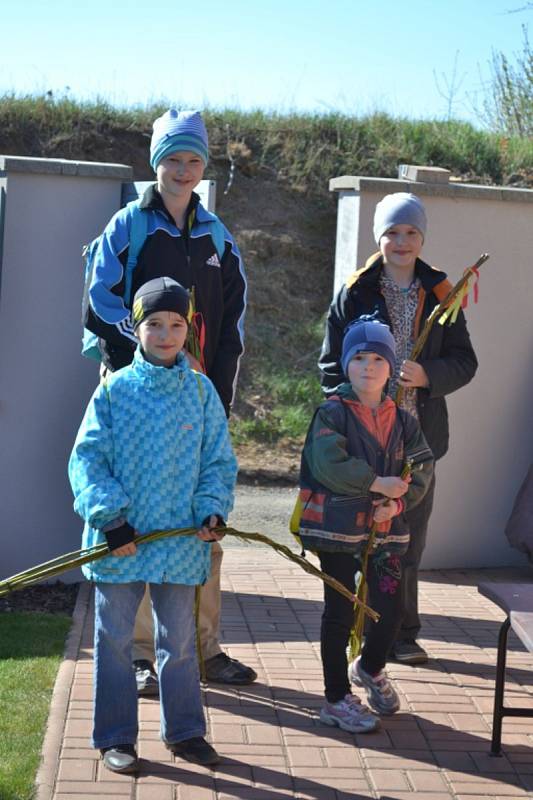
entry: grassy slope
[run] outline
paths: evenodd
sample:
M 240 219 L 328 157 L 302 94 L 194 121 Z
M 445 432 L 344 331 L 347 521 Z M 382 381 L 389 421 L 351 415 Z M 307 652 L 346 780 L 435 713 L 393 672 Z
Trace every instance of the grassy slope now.
M 70 616 L 29 613 L 0 614 L 0 799 L 5 800 L 29 800 L 32 796 L 35 777 L 38 768 L 43 737 L 55 677 L 63 653 L 65 638 L 71 623 Z
M 382 113 L 355 119 L 336 114 L 282 116 L 230 111 L 205 113 L 210 136 L 210 162 L 206 175 L 218 182 L 217 210 L 237 238 L 245 260 L 249 282 L 249 308 L 246 327 L 247 349 L 240 374 L 239 397 L 233 420 L 234 433 L 240 441 L 252 438 L 269 442 L 302 436 L 312 407 L 319 397 L 315 364 L 332 285 L 336 216 L 335 198 L 327 192 L 330 176 L 350 174 L 396 177 L 398 163 L 433 164 L 450 169 L 455 175 L 477 182 L 533 185 L 533 141 L 507 138 L 477 130 L 467 123 L 394 119 Z M 117 110 L 103 104 L 80 105 L 67 100 L 50 102 L 43 98 L 0 97 L 0 153 L 131 163 L 137 180 L 153 177 L 147 159 L 151 121 L 163 108 Z M 229 180 L 231 159 L 236 169 L 228 195 L 222 193 Z

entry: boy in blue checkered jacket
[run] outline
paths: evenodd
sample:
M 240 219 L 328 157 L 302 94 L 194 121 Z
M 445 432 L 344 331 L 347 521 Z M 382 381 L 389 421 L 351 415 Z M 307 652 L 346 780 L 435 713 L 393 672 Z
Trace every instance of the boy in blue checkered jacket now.
M 107 541 L 112 554 L 83 568 L 86 577 L 95 582 L 94 714 L 92 744 L 101 750 L 105 766 L 115 772 L 135 772 L 139 765 L 135 748 L 138 731 L 136 680 L 131 664 L 131 647 L 136 610 L 149 583 L 156 629 L 155 640 L 160 687 L 162 740 L 173 753 L 196 763 L 211 765 L 218 762 L 217 752 L 204 740 L 205 726 L 195 645 L 194 586 L 205 583 L 210 571 L 210 543 L 222 537 L 213 528 L 223 523 L 232 507 L 237 465 L 231 446 L 224 408 L 210 379 L 192 370 L 183 351 L 188 325 L 190 303 L 188 290 L 166 276 L 149 281 L 136 292 L 133 305 L 133 326 L 139 342 L 132 364 L 108 376 L 91 397 L 69 461 L 69 475 L 75 499 L 74 508 L 84 518 L 83 548 Z M 165 538 L 136 548 L 135 535 L 152 531 L 196 526 L 196 536 Z

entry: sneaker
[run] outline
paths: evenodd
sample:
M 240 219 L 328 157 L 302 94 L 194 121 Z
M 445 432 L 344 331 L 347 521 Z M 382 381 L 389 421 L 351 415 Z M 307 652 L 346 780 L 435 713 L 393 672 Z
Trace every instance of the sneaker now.
M 174 754 L 190 762 L 205 766 L 214 766 L 220 762 L 220 757 L 214 748 L 202 737 L 195 737 L 176 743 L 166 743 L 166 747 Z
M 159 684 L 157 675 L 151 662 L 147 660 L 142 659 L 133 661 L 132 665 L 135 672 L 138 697 L 157 696 L 159 693 Z
M 370 706 L 376 713 L 383 715 L 391 715 L 398 711 L 400 707 L 400 702 L 399 697 L 386 675 L 384 671 L 380 671 L 376 676 L 372 676 L 361 668 L 361 657 L 358 657 L 351 665 L 349 669 L 349 676 L 352 683 L 365 689 L 367 694 L 367 699 Z
M 426 663 L 428 660 L 428 653 L 413 639 L 398 640 L 394 645 L 390 656 L 397 662 L 413 665 Z
M 222 652 L 204 662 L 206 680 L 224 684 L 243 685 L 250 684 L 257 679 L 257 674 L 253 669 L 230 657 L 226 653 Z
M 347 694 L 344 699 L 333 703 L 326 702 L 320 712 L 320 721 L 329 726 L 337 726 L 343 730 L 353 733 L 365 733 L 375 730 L 379 724 L 378 718 L 373 714 L 367 706 L 363 705 L 357 696 L 351 694 Z
M 139 762 L 134 745 L 128 744 L 124 745 L 117 745 L 101 749 L 104 766 L 112 772 L 124 774 L 134 773 L 138 771 L 139 767 Z

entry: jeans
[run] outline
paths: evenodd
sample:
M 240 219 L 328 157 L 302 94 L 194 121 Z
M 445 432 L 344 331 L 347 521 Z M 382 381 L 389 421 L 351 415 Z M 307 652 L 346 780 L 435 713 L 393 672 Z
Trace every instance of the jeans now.
M 410 540 L 408 550 L 402 558 L 403 570 L 402 593 L 402 620 L 398 640 L 415 640 L 420 632 L 421 623 L 418 611 L 418 570 L 426 542 L 429 519 L 433 508 L 435 485 L 435 476 L 434 474 L 431 483 L 427 492 L 419 504 L 410 511 L 406 512 L 406 517 L 410 531 Z
M 379 553 L 369 557 L 367 575 L 367 604 L 381 615 L 377 624 L 369 620 L 365 630 L 365 642 L 361 654 L 361 666 L 367 673 L 374 675 L 380 672 L 386 664 L 389 651 L 396 638 L 401 618 L 401 602 L 402 558 L 395 556 L 388 556 Z M 328 702 L 334 703 L 344 698 L 350 690 L 346 650 L 354 620 L 354 608 L 352 603 L 337 591 L 325 584 L 324 589 L 325 604 L 321 624 L 321 648 L 326 698 Z M 355 584 L 355 573 L 360 569 L 360 563 L 352 554 L 320 552 L 319 556 L 322 570 L 339 581 L 353 593 Z
M 220 634 L 221 598 L 220 580 L 223 551 L 219 542 L 214 542 L 211 546 L 211 573 L 209 579 L 200 589 L 200 602 L 198 620 L 198 629 L 202 656 L 205 662 L 222 652 L 219 642 Z M 149 592 L 148 589 L 138 609 L 134 632 L 133 651 L 133 660 L 144 659 L 153 662 L 155 658 L 154 651 L 154 631 Z
M 138 736 L 137 695 L 135 675 L 131 663 L 132 640 L 136 613 L 145 590 L 144 582 L 117 584 L 97 582 L 95 587 L 94 693 L 93 746 L 100 749 L 121 744 L 135 744 Z M 166 742 L 178 742 L 205 734 L 205 721 L 201 699 L 199 672 L 195 642 L 194 597 L 196 587 L 179 584 L 150 584 L 155 630 L 155 645 L 160 687 L 161 739 Z

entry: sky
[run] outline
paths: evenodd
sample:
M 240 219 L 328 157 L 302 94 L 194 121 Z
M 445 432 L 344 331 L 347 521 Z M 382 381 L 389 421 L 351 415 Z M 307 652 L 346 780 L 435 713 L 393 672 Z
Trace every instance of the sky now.
M 104 99 L 117 106 L 145 106 L 160 100 L 180 107 L 322 113 L 339 112 L 349 115 L 362 115 L 376 111 L 415 118 L 445 118 L 449 115 L 478 123 L 484 88 L 489 83 L 492 52 L 501 51 L 513 60 L 523 47 L 523 25 L 533 28 L 533 10 L 527 0 L 411 0 L 407 3 L 389 0 L 206 0 L 196 3 L 165 0 L 149 3 L 129 0 L 89 0 L 83 4 L 65 0 L 0 0 L 0 93 L 37 94 L 52 91 L 57 98 L 66 95 L 82 100 Z

